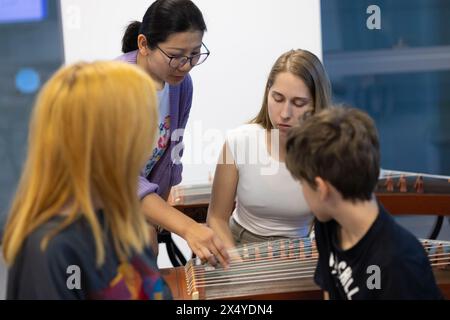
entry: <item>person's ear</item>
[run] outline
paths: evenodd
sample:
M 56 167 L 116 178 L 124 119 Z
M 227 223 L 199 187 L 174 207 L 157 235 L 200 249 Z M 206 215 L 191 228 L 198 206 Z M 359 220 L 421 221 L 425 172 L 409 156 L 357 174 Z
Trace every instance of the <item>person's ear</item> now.
M 317 190 L 319 197 L 320 201 L 325 201 L 329 196 L 331 191 L 329 186 L 327 182 L 320 177 L 315 177 L 316 190 Z
M 139 34 L 138 39 L 138 43 L 139 53 L 142 55 L 147 56 L 148 54 L 148 42 L 144 34 Z

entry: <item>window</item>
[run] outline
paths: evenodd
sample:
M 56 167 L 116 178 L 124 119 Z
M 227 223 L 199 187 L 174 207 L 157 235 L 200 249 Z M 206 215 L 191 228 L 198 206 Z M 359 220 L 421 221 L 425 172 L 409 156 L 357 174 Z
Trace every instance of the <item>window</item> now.
M 380 0 L 375 2 L 380 9 L 381 29 L 369 30 L 365 24 L 370 15 L 365 11 L 375 1 L 359 0 L 322 0 L 321 4 L 324 62 L 332 82 L 335 102 L 344 102 L 365 110 L 375 119 L 380 134 L 383 168 L 419 172 L 450 175 L 450 74 L 450 2 L 443 0 L 419 0 L 405 1 Z
M 29 117 L 36 95 L 42 85 L 63 62 L 62 26 L 58 1 L 32 0 L 0 0 L 0 41 L 2 48 L 0 52 L 0 206 L 0 237 L 2 232 L 4 221 L 21 172 L 26 150 Z

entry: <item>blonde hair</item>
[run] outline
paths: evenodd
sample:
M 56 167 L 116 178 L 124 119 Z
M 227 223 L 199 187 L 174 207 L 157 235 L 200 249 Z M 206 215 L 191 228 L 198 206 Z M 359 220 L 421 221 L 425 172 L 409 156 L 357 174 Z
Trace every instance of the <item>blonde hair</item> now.
M 30 123 L 28 157 L 11 209 L 3 241 L 3 253 L 7 263 L 12 264 L 26 239 L 33 231 L 53 217 L 61 215 L 62 209 L 67 208 L 68 213 L 58 227 L 47 234 L 41 244 L 41 250 L 45 250 L 52 237 L 81 217 L 86 219 L 94 235 L 98 267 L 104 263 L 105 257 L 103 230 L 97 217 L 94 201 L 99 201 L 103 210 L 107 227 L 111 231 L 115 250 L 120 260 L 124 261 L 133 253 L 140 253 L 149 241 L 144 217 L 140 210 L 137 189 L 139 172 L 150 155 L 152 144 L 155 138 L 158 116 L 155 86 L 149 76 L 135 66 L 120 62 L 97 62 L 93 63 L 80 63 L 60 69 L 46 84 L 37 98 Z
M 331 103 L 331 85 L 325 69 L 319 59 L 312 53 L 306 50 L 297 49 L 288 51 L 280 56 L 275 63 L 272 68 L 267 81 L 261 109 L 256 117 L 249 122 L 259 124 L 264 128 L 269 130 L 274 128 L 273 127 L 269 117 L 268 108 L 268 103 L 267 105 L 269 91 L 279 73 L 288 72 L 302 79 L 308 88 L 313 99 L 313 107 L 312 114 L 328 107 Z

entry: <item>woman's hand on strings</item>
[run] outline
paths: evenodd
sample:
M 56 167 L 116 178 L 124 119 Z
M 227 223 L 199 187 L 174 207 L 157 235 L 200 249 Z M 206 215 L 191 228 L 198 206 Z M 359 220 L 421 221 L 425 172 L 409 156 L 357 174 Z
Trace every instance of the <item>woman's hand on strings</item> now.
M 235 247 L 228 249 L 228 253 L 230 257 L 230 261 L 229 259 L 231 265 L 241 263 L 245 262 L 244 261 L 239 253 L 239 250 Z
M 204 262 L 208 261 L 212 265 L 217 265 L 219 262 L 223 267 L 227 267 L 229 263 L 229 256 L 227 251 L 223 243 L 213 230 L 203 224 L 195 223 L 187 230 L 184 238 L 188 243 L 194 254 Z

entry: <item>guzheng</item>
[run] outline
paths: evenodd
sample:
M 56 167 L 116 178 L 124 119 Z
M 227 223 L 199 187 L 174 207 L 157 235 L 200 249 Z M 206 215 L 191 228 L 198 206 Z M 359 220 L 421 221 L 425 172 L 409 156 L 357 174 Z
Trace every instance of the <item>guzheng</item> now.
M 439 216 L 450 216 L 450 176 L 431 175 L 423 173 L 416 173 L 400 171 L 386 170 L 382 170 L 377 185 L 375 192 L 377 198 L 390 213 L 396 215 L 408 215 L 413 214 Z M 172 188 L 172 192 L 169 198 L 169 203 L 198 222 L 205 222 L 211 193 L 211 183 L 194 185 L 183 185 Z
M 391 214 L 408 214 L 430 215 L 441 216 L 450 216 L 450 177 L 448 176 L 426 174 L 400 171 L 382 170 L 380 176 L 375 192 L 378 199 Z
M 306 238 L 288 239 L 240 246 L 230 253 L 233 259 L 228 269 L 201 264 L 197 259 L 190 260 L 186 266 L 169 269 L 162 269 L 161 271 L 171 290 L 174 298 L 178 300 L 209 299 L 322 299 L 322 293 L 313 280 L 314 273 L 318 256 L 314 241 Z M 450 299 L 450 241 L 421 240 L 430 260 L 436 280 L 445 298 Z

